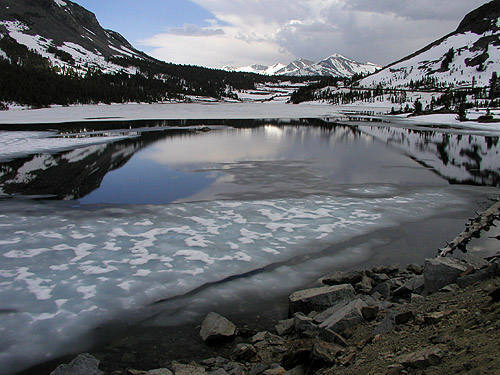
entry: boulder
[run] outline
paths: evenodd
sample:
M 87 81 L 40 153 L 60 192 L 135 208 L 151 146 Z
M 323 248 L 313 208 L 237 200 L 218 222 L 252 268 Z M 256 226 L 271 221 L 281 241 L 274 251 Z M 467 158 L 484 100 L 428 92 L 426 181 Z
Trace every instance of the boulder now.
M 386 281 L 379 284 L 372 289 L 371 294 L 373 295 L 376 293 L 380 294 L 384 299 L 388 299 L 391 295 L 391 283 L 390 281 Z
M 351 300 L 355 298 L 354 288 L 348 284 L 343 284 L 341 285 L 320 287 L 298 291 L 289 296 L 289 307 L 292 314 L 296 312 L 302 312 L 306 314 L 312 311 L 322 311 L 330 307 L 343 300 Z
M 296 313 L 294 316 L 294 328 L 296 332 L 301 332 L 310 331 L 314 332 L 318 331 L 318 326 L 315 324 L 313 319 L 300 313 Z
M 413 293 L 421 293 L 424 289 L 424 276 L 420 275 L 419 276 L 415 276 L 406 281 L 402 286 L 393 291 L 393 296 L 398 298 L 403 297 L 409 297 Z
M 308 339 L 300 339 L 291 342 L 289 348 L 287 352 L 282 359 L 281 364 L 285 369 L 291 369 L 301 365 L 306 365 L 310 362 L 310 358 L 313 344 L 312 340 Z
M 206 374 L 209 375 L 230 375 L 227 371 L 222 368 L 220 368 L 215 370 L 207 372 Z
M 334 343 L 344 347 L 347 347 L 348 345 L 347 341 L 339 334 L 327 328 L 321 328 L 319 332 L 319 338 L 327 342 Z
M 356 299 L 335 312 L 328 318 L 320 324 L 320 328 L 327 328 L 332 330 L 336 332 L 341 332 L 346 329 L 354 326 L 364 321 L 363 314 L 362 316 L 361 308 L 367 304 L 360 299 Z
M 178 362 L 174 361 L 173 363 L 172 361 L 171 367 L 174 373 L 174 375 L 203 375 L 206 373 L 205 368 L 195 363 L 187 364 L 182 364 Z
M 387 275 L 388 276 L 393 276 L 397 274 L 400 270 L 398 266 L 396 265 L 391 265 L 387 266 L 379 266 L 372 268 L 371 272 L 372 271 L 374 273 L 382 273 Z
M 456 281 L 459 287 L 464 288 L 477 282 L 483 281 L 496 276 L 497 268 L 497 264 L 492 264 L 482 269 L 478 270 L 473 273 L 463 276 L 458 277 Z
M 417 369 L 423 369 L 440 363 L 443 357 L 443 353 L 442 350 L 436 347 L 430 347 L 422 350 L 403 355 L 398 357 L 397 361 L 406 368 L 410 367 Z
M 355 284 L 361 281 L 364 275 L 364 271 L 349 271 L 347 272 L 337 271 L 333 273 L 322 278 L 321 281 L 323 284 L 333 286 L 333 285 L 350 284 Z
M 211 312 L 206 317 L 202 323 L 201 327 L 200 334 L 203 340 L 208 343 L 217 343 L 217 342 L 229 340 L 235 337 L 236 333 L 236 326 L 231 322 L 227 319 L 217 313 Z
M 292 317 L 291 319 L 281 320 L 278 323 L 275 327 L 276 332 L 281 336 L 292 332 L 294 328 L 294 323 L 295 321 Z
M 366 275 L 368 276 L 372 279 L 375 284 L 378 284 L 386 281 L 390 279 L 386 274 L 382 273 L 374 273 L 370 272 L 370 273 Z
M 451 258 L 437 257 L 439 258 L 426 259 L 424 267 L 424 284 L 427 291 L 432 293 L 437 291 L 443 287 L 449 284 L 455 283 L 458 278 L 467 268 L 466 266 L 455 259 Z
M 262 374 L 263 375 L 284 375 L 286 371 L 283 367 L 279 366 L 280 367 L 277 367 L 265 370 Z
M 320 340 L 315 340 L 311 354 L 311 358 L 312 366 L 315 367 L 331 366 L 335 364 L 339 355 L 344 353 L 344 349 L 334 344 L 330 343 Z
M 103 375 L 104 373 L 98 369 L 100 361 L 91 355 L 87 353 L 83 353 L 74 358 L 69 364 L 65 364 L 58 366 L 55 370 L 50 373 L 50 375 Z
M 490 265 L 488 261 L 481 257 L 470 252 L 465 253 L 460 251 L 456 251 L 448 255 L 449 259 L 454 259 L 460 262 L 465 264 L 466 266 L 470 266 L 477 270 L 481 269 Z
M 415 264 L 409 264 L 406 268 L 407 271 L 414 274 L 418 275 L 422 275 L 423 271 L 423 267 L 419 265 Z
M 367 294 L 371 292 L 372 288 L 372 283 L 373 285 L 372 279 L 367 276 L 364 275 L 361 280 L 361 281 L 355 284 L 354 286 L 356 291 L 359 293 Z

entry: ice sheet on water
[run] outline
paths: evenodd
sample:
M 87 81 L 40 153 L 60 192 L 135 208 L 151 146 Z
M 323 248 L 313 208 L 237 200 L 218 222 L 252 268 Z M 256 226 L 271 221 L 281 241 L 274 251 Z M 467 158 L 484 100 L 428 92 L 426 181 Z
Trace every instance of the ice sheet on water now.
M 23 363 L 53 356 L 63 349 L 67 340 L 72 340 L 124 309 L 135 309 L 159 299 L 183 294 L 204 284 L 221 280 L 230 276 L 239 275 L 310 252 L 318 251 L 326 246 L 380 228 L 396 225 L 401 222 L 424 218 L 439 211 L 457 209 L 463 200 L 446 190 L 429 189 L 382 197 L 338 197 L 326 195 L 255 201 L 220 201 L 148 206 L 107 207 L 79 209 L 58 203 L 43 203 L 4 202 L 0 222 L 0 310 L 18 312 L 0 315 L 0 336 L 8 338 L 0 348 L 0 373 L 16 363 Z M 451 199 L 455 202 L 454 208 L 448 206 Z M 282 277 L 278 271 L 274 277 Z M 376 187 L 386 193 L 387 189 Z
M 130 138 L 130 136 L 118 135 L 87 137 L 59 137 L 56 132 L 46 131 L 0 131 L 0 160 L 9 160 L 21 156 L 38 153 L 47 152 L 54 152 L 76 148 L 90 145 L 117 141 L 126 138 Z M 77 149 L 72 156 L 77 160 L 86 157 L 81 153 Z M 39 168 L 41 165 L 33 165 L 32 168 Z

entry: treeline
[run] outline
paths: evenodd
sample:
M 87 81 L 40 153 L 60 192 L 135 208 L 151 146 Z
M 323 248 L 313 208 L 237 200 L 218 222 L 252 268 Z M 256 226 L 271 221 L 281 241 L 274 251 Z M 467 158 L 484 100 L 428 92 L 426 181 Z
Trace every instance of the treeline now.
M 118 73 L 105 73 L 90 67 L 85 71 L 52 66 L 49 60 L 20 44 L 7 35 L 0 35 L 0 50 L 4 51 L 9 58 L 0 58 L 0 109 L 5 109 L 1 102 L 12 102 L 34 107 L 42 107 L 54 104 L 60 105 L 123 102 L 155 102 L 170 99 L 183 99 L 186 95 L 207 96 L 218 98 L 234 96 L 233 89 L 253 89 L 256 83 L 278 81 L 279 77 L 266 77 L 248 73 L 238 73 L 192 66 L 169 64 L 154 59 L 146 60 L 127 58 L 113 58 L 109 61 L 124 67 L 134 66 L 138 68 L 136 74 Z M 305 78 L 289 77 L 293 81 L 300 81 Z M 67 55 L 65 60 L 70 60 Z
M 329 99 L 329 97 L 319 98 L 319 95 L 317 91 L 325 88 L 331 86 L 337 86 L 339 82 L 344 82 L 345 79 L 337 77 L 318 77 L 319 81 L 313 83 L 306 86 L 301 87 L 297 90 L 291 94 L 290 103 L 297 104 L 303 102 L 316 100 L 323 99 Z

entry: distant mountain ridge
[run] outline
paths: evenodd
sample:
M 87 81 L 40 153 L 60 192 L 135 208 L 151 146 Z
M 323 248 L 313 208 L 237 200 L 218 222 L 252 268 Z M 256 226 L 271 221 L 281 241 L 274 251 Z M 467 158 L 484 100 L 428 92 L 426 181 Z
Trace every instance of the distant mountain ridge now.
M 480 86 L 487 86 L 493 72 L 500 72 L 500 0 L 494 0 L 474 10 L 466 15 L 456 30 L 410 55 L 385 67 L 380 71 L 360 81 L 360 85 L 366 87 L 408 87 L 411 83 L 426 81 L 447 86 L 470 86 L 474 84 Z
M 302 58 L 295 60 L 287 65 L 280 63 L 275 64 L 270 66 L 257 64 L 243 67 L 234 67 L 226 66 L 222 68 L 229 71 L 256 73 L 267 75 L 298 76 L 331 76 L 349 78 L 356 74 L 371 74 L 382 67 L 369 62 L 365 63 L 361 63 L 336 53 L 322 60 L 315 62 Z

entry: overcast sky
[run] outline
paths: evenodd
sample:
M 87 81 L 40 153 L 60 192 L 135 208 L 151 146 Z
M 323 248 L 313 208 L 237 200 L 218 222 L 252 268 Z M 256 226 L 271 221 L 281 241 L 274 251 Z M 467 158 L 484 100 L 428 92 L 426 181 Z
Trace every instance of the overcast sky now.
M 482 0 L 140 0 L 75 0 L 80 4 L 95 13 L 103 26 L 122 33 L 134 46 L 158 58 L 169 62 L 217 67 L 225 65 L 243 66 L 255 63 L 268 64 L 279 62 L 287 63 L 298 57 L 316 60 L 338 53 L 362 62 L 369 61 L 384 65 L 407 55 L 455 29 L 466 13 L 489 1 Z

